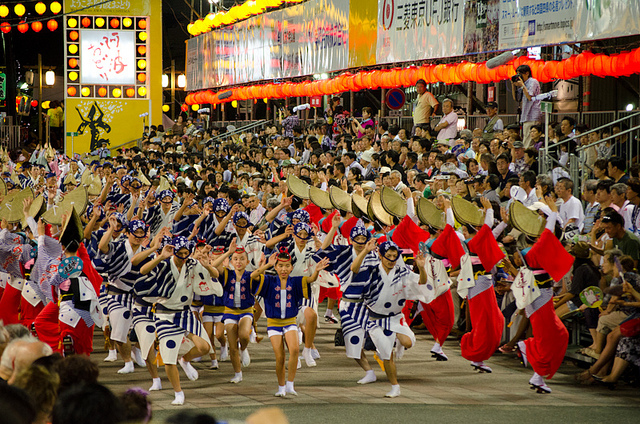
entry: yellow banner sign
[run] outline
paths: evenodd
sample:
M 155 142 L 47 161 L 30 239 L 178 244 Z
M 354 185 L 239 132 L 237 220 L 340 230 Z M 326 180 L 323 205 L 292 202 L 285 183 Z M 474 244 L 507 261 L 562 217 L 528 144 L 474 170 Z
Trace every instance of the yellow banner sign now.
M 88 153 L 101 147 L 102 142 L 106 141 L 109 147 L 119 146 L 139 138 L 143 131 L 144 125 L 148 125 L 148 116 L 150 109 L 150 100 L 88 99 L 79 99 L 67 98 L 65 123 L 67 133 L 78 133 L 78 136 L 74 136 L 72 146 L 72 137 L 66 137 L 66 152 L 71 156 L 70 152 L 82 154 Z
M 64 10 L 65 14 L 72 14 L 93 15 L 97 14 L 102 15 L 142 16 L 150 15 L 151 2 L 147 0 L 112 0 L 96 6 L 93 5 L 101 2 L 94 0 L 64 0 Z

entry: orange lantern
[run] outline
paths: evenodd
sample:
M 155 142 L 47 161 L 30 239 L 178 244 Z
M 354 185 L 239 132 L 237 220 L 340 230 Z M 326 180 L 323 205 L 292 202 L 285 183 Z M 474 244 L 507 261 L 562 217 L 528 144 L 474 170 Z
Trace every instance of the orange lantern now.
M 427 84 L 431 84 L 435 81 L 434 70 L 435 67 L 430 65 L 426 65 L 428 66 L 425 66 L 423 72 L 422 71 L 423 78 Z
M 434 70 L 434 74 L 436 81 L 443 82 L 445 82 L 444 69 L 445 71 L 446 66 L 442 64 L 440 64 L 435 66 Z
M 125 91 L 125 93 L 127 97 L 131 97 L 135 96 L 135 90 L 132 88 L 127 88 Z
M 47 23 L 47 27 L 51 32 L 55 31 L 58 27 L 58 24 L 56 20 L 54 19 L 50 19 Z
M 11 27 L 9 23 L 7 22 L 2 22 L 0 25 L 0 30 L 4 33 L 8 33 L 11 31 Z
M 138 21 L 138 27 L 143 30 L 146 29 L 147 25 L 147 23 L 146 19 L 142 19 Z
M 42 22 L 38 21 L 36 21 L 31 24 L 31 27 L 34 32 L 39 32 L 41 31 L 43 27 Z
M 139 73 L 137 76 L 137 80 L 142 83 L 144 83 L 146 80 L 146 74 L 144 73 Z
M 613 76 L 614 74 L 613 68 L 614 62 L 614 56 L 603 56 L 603 71 L 605 76 Z
M 76 68 L 78 65 L 78 60 L 75 58 L 70 58 L 68 62 L 70 68 Z
M 573 78 L 579 74 L 576 70 L 577 61 L 576 60 L 576 56 L 572 56 L 564 60 L 564 71 L 566 75 L 566 79 L 570 79 Z
M 78 40 L 79 36 L 79 35 L 78 31 L 71 31 L 69 34 L 69 38 L 73 41 L 74 41 Z
M 353 78 L 353 83 L 356 88 L 357 92 L 365 87 L 364 80 L 365 72 L 358 72 Z
M 559 62 L 558 63 L 556 67 L 556 73 L 555 78 L 560 79 L 566 80 L 570 78 L 568 78 L 568 74 L 566 70 L 567 61 L 563 60 Z
M 110 20 L 110 24 L 112 28 L 116 28 L 119 27 L 120 23 L 119 19 L 115 18 L 113 18 Z
M 107 89 L 104 87 L 100 87 L 98 90 L 98 95 L 101 97 L 105 97 L 107 94 Z
M 28 31 L 29 27 L 29 26 L 25 21 L 21 21 L 18 25 L 17 28 L 20 33 L 25 33 Z
M 91 19 L 87 17 L 83 17 L 81 21 L 82 26 L 86 27 L 85 28 L 90 26 L 91 24 Z
M 72 97 L 76 96 L 77 92 L 77 91 L 76 87 L 72 86 L 70 87 L 68 87 L 67 92 L 70 97 Z
M 137 47 L 137 50 L 140 55 L 145 55 L 146 53 L 146 47 L 145 45 L 141 45 Z

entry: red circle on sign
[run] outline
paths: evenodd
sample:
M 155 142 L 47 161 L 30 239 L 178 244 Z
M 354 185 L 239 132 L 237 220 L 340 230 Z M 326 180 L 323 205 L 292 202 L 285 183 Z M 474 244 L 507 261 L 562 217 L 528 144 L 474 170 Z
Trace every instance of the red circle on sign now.
M 403 90 L 397 88 L 393 88 L 388 91 L 386 95 L 386 103 L 389 108 L 393 110 L 399 110 L 404 106 L 406 99 L 405 95 Z
M 394 0 L 385 0 L 383 4 L 382 23 L 384 29 L 389 30 L 393 22 L 395 9 Z

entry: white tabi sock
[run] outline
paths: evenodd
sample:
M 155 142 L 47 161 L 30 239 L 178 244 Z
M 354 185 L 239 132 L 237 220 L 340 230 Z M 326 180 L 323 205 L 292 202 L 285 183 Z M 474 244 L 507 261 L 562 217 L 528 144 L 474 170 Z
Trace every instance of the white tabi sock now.
M 153 378 L 152 383 L 152 385 L 149 389 L 149 391 L 153 391 L 162 390 L 162 387 L 161 378 Z
M 171 405 L 183 405 L 185 400 L 185 396 L 183 391 L 179 391 L 181 392 L 173 392 L 175 393 L 175 397 L 174 401 L 172 401 Z

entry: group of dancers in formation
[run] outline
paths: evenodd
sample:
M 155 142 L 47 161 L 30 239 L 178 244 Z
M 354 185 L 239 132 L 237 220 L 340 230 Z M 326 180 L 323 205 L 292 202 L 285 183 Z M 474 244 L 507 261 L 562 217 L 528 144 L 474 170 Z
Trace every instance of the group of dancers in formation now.
M 412 198 L 407 199 L 407 213 L 392 233 L 376 238 L 363 220 L 343 211 L 322 209 L 304 199 L 294 211 L 291 197 L 284 197 L 281 204 L 267 214 L 267 230 L 251 229 L 250 215 L 222 198 L 207 197 L 200 202 L 185 194 L 180 205 L 173 190 L 152 192 L 127 215 L 94 204 L 81 214 L 73 207 L 67 209 L 59 225 L 51 225 L 30 215 L 30 198 L 24 198 L 22 225 L 2 219 L 0 235 L 0 264 L 5 285 L 0 302 L 0 317 L 5 324 L 20 322 L 33 329 L 38 338 L 62 353 L 91 354 L 94 324 L 108 329 L 112 347 L 107 360 L 116 360 L 118 352 L 126 364 L 118 373 L 133 373 L 134 361 L 146 365 L 153 380 L 150 390 L 162 389 L 157 365 L 162 363 L 175 394 L 174 405 L 184 404 L 178 364 L 191 381 L 199 377 L 190 361 L 211 354 L 211 368 L 218 368 L 217 358 L 229 357 L 235 374 L 230 382 L 239 384 L 243 378 L 242 369 L 251 363 L 248 348 L 258 317 L 266 314 L 267 332 L 276 358 L 277 397 L 296 395 L 294 380 L 301 356 L 310 367 L 320 357 L 314 344 L 318 303 L 326 296 L 337 298 L 347 358 L 353 358 L 365 373 L 359 384 L 373 383 L 377 379 L 363 346 L 368 335 L 373 342 L 391 387 L 385 397 L 398 397 L 401 393 L 395 362 L 417 341 L 409 325 L 418 312 L 435 341 L 430 354 L 440 362 L 448 359 L 443 347 L 455 320 L 450 284 L 457 284 L 457 294 L 466 300 L 472 329 L 461 338 L 461 354 L 476 371 L 492 373 L 486 362 L 500 346 L 504 323 L 494 289 L 495 268 L 505 257 L 494 236 L 507 226 L 502 221 L 494 228 L 494 212 L 489 202 L 483 200 L 484 222 L 481 226 L 458 222 L 448 200 L 443 201 L 444 226 L 417 218 Z M 562 362 L 568 341 L 568 332 L 553 312 L 552 285 L 570 270 L 573 261 L 554 234 L 557 210 L 551 201 L 544 231 L 521 252 L 523 263 L 520 270 L 514 269 L 512 290 L 520 308 L 526 310 L 534 336 L 517 344 L 522 362 L 535 370 L 529 382 L 540 393 L 552 392 L 544 380 L 552 377 Z M 177 235 L 173 226 L 190 208 L 199 211 L 185 235 Z M 304 349 L 299 353 L 299 331 L 304 334 Z M 214 345 L 216 338 L 222 347 L 216 356 Z

